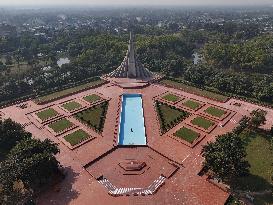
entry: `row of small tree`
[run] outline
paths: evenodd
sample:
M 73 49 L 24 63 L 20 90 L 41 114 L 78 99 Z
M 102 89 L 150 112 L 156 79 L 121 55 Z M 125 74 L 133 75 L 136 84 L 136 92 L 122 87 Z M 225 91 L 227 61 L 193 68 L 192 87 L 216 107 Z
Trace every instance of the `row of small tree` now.
M 171 129 L 172 128 L 184 119 L 189 116 L 189 113 L 185 111 L 181 110 L 180 110 L 174 106 L 170 106 L 166 104 L 162 103 L 158 101 L 157 100 L 155 106 L 159 117 L 161 122 L 161 129 L 163 133 L 164 133 Z M 172 109 L 180 111 L 181 114 L 176 118 L 169 122 L 166 122 L 164 114 L 161 107 L 164 106 L 162 105 L 168 106 Z
M 108 109 L 108 105 L 109 105 L 108 101 L 106 102 L 105 102 L 101 104 L 102 112 L 101 117 L 100 115 L 100 120 L 98 130 L 100 132 L 104 131 L 103 130 L 105 121 L 106 115 Z

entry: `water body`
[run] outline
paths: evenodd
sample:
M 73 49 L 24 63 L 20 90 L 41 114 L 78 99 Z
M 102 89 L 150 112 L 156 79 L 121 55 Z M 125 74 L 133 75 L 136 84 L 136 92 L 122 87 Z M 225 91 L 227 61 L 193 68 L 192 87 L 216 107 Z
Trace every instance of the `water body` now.
M 122 104 L 120 121 L 119 130 L 119 140 L 118 144 L 121 145 L 146 145 L 146 138 L 144 120 L 142 102 L 142 95 L 140 94 L 124 94 L 122 97 Z
M 65 64 L 69 64 L 70 62 L 69 58 L 60 58 L 57 62 L 58 66 L 60 67 Z

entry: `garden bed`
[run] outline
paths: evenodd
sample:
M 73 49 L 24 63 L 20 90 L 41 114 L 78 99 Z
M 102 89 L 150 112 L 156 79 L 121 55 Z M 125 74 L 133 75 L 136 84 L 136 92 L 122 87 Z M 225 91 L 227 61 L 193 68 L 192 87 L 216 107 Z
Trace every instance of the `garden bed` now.
M 204 129 L 207 130 L 214 125 L 215 125 L 215 123 L 205 118 L 201 117 L 197 116 L 199 117 L 194 118 L 191 122 L 192 124 Z
M 37 113 L 36 114 L 39 119 L 43 121 L 45 121 L 55 117 L 59 115 L 59 113 L 55 110 L 53 108 L 50 108 L 46 109 Z
M 68 102 L 62 105 L 62 107 L 68 111 L 72 111 L 80 109 L 82 106 L 81 104 L 75 101 L 72 101 Z
M 156 101 L 156 109 L 158 116 L 161 129 L 161 132 L 164 133 L 166 132 L 185 119 L 191 114 L 183 110 L 181 110 L 173 106 L 168 105 L 160 102 Z
M 52 129 L 55 133 L 60 133 L 72 127 L 73 127 L 74 124 L 68 120 L 66 119 L 63 119 L 56 121 L 48 125 L 48 127 Z
M 43 104 L 51 102 L 77 93 L 93 88 L 100 86 L 108 82 L 100 79 L 91 82 L 76 86 L 66 89 L 54 92 L 50 94 L 46 95 L 40 97 L 35 99 L 34 102 L 38 104 Z
M 182 128 L 178 130 L 178 131 L 174 133 L 174 136 L 186 141 L 191 144 L 200 136 L 200 134 L 188 128 L 184 127 L 182 127 Z
M 163 96 L 162 95 L 162 99 L 169 101 L 174 103 L 180 100 L 181 98 L 179 96 L 172 94 L 167 94 Z
M 205 111 L 204 109 L 204 112 L 215 117 L 220 118 L 226 114 L 227 112 L 224 110 L 214 107 L 210 106 L 212 107 L 208 107 Z
M 101 100 L 101 97 L 95 94 L 91 94 L 93 95 L 90 95 L 83 97 L 84 100 L 90 103 L 94 103 L 95 102 Z
M 72 147 L 79 144 L 84 141 L 88 139 L 89 137 L 90 139 L 90 135 L 83 130 L 80 129 L 65 136 L 64 138 Z
M 199 88 L 191 86 L 178 82 L 170 80 L 165 79 L 161 81 L 160 82 L 160 83 L 166 86 L 167 86 L 178 89 L 182 90 L 186 92 L 201 96 L 214 100 L 221 102 L 226 102 L 229 98 L 229 97 L 215 93 L 205 90 L 203 90 Z
M 98 132 L 102 132 L 103 130 L 105 119 L 108 107 L 108 101 L 107 101 L 100 104 L 99 104 L 87 109 L 73 115 L 77 119 Z
M 190 100 L 186 100 L 188 101 L 185 101 L 182 105 L 193 110 L 197 110 L 198 109 L 202 106 L 201 103 L 200 103 L 196 101 Z

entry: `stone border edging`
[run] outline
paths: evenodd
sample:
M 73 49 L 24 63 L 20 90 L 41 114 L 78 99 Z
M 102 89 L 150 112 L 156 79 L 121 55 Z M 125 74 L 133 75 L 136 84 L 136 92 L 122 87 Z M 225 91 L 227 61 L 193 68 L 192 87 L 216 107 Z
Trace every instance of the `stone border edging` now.
M 164 83 L 158 82 L 160 83 L 156 83 L 162 86 L 166 86 L 165 87 L 174 89 L 182 91 L 188 93 L 195 95 L 211 100 L 222 103 L 226 103 L 227 101 L 231 99 L 231 97 L 226 96 L 224 97 L 227 97 L 227 100 L 223 101 L 217 100 L 212 98 L 206 97 L 208 96 L 199 95 L 193 92 L 189 92 L 184 90 L 185 89 L 180 88 L 176 88 L 170 85 L 168 85 Z M 214 93 L 216 94 L 220 95 L 222 94 Z M 200 89 L 201 88 L 195 87 L 196 88 Z M 212 91 L 208 91 L 211 92 L 213 93 Z M 207 91 L 209 90 L 204 90 Z M 193 85 L 192 87 L 194 87 Z
M 86 91 L 90 89 L 94 89 L 102 86 L 109 83 L 109 81 L 104 81 L 106 82 L 103 82 L 99 84 L 89 87 L 73 92 L 70 93 L 65 95 L 61 96 L 51 99 L 47 100 L 48 101 L 39 102 L 35 102 L 35 100 L 32 101 L 38 105 L 42 105 L 50 103 L 66 97 L 74 95 L 78 93 L 80 93 Z M 61 90 L 59 91 L 55 91 L 58 92 L 63 91 Z M 55 92 L 51 93 L 52 94 Z M 39 96 L 42 97 L 44 96 Z M 76 87 L 75 85 L 74 87 Z M 73 88 L 72 86 L 71 88 Z M 67 89 L 69 89 L 68 87 Z M 48 95 L 50 95 L 49 93 Z M 39 98 L 38 96 L 37 98 Z
M 177 141 L 178 142 L 183 144 L 191 148 L 193 148 L 198 144 L 206 137 L 207 137 L 206 134 L 198 133 L 199 134 L 198 138 L 197 138 L 192 142 L 194 143 L 189 143 L 189 142 L 174 135 L 175 133 L 175 132 L 171 134 L 166 135 L 169 137 Z M 181 128 L 184 127 L 192 127 L 186 124 L 186 126 L 184 125 L 181 126 Z M 179 130 L 178 128 L 177 132 Z
M 67 141 L 66 141 L 64 137 L 65 137 L 69 134 L 62 136 L 57 136 L 60 141 L 70 149 L 73 150 L 83 145 L 83 144 L 87 144 L 86 143 L 95 139 L 96 139 L 96 137 L 91 135 L 88 132 L 89 137 L 88 138 L 73 146 Z M 84 130 L 81 128 L 77 129 L 76 131 L 76 129 L 74 130 L 75 132 L 79 130 Z M 72 131 L 71 133 L 73 133 Z

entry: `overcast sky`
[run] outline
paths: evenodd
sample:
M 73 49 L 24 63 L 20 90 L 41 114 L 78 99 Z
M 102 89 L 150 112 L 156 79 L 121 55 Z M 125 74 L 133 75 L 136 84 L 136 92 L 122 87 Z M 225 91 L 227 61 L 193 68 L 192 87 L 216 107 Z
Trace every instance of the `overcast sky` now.
M 53 5 L 57 4 L 62 5 L 62 4 L 67 5 L 74 5 L 72 4 L 81 5 L 243 5 L 266 4 L 273 4 L 273 0 L 0 0 L 0 5 Z

